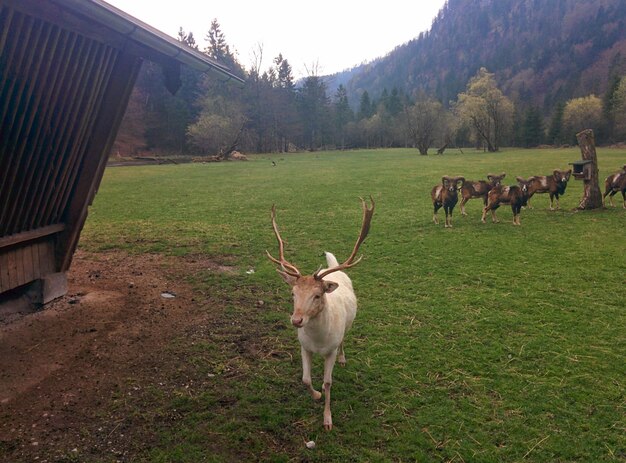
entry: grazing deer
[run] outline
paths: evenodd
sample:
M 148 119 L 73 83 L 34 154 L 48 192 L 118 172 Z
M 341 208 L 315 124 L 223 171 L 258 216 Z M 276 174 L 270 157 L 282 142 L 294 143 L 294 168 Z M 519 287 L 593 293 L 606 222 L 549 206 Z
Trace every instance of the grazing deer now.
M 564 194 L 572 172 L 572 170 L 562 170 L 554 169 L 552 176 L 534 176 L 528 179 L 530 183 L 529 185 L 527 207 L 531 210 L 530 200 L 535 193 L 549 193 L 550 199 L 550 210 L 554 210 L 554 199 L 556 199 L 556 209 L 559 209 L 559 196 Z
M 501 186 L 493 189 L 489 192 L 487 205 L 483 209 L 481 221 L 486 224 L 486 216 L 488 211 L 491 211 L 492 220 L 495 224 L 499 222 L 496 215 L 496 210 L 503 204 L 510 204 L 513 214 L 513 225 L 521 226 L 520 219 L 521 208 L 526 205 L 528 197 L 529 186 L 532 180 L 532 176 L 528 181 L 521 177 L 517 177 L 518 185 L 506 186 Z
M 621 170 L 608 176 L 605 180 L 605 192 L 603 195 L 603 201 L 604 203 L 608 194 L 609 198 L 609 202 L 612 208 L 615 206 L 613 202 L 613 197 L 616 193 L 621 191 L 623 198 L 623 208 L 626 208 L 626 163 Z
M 324 370 L 323 389 L 325 397 L 324 416 L 324 428 L 329 432 L 332 428 L 332 417 L 330 407 L 330 395 L 333 370 L 336 358 L 343 367 L 346 361 L 343 346 L 344 336 L 351 327 L 357 312 L 357 301 L 350 278 L 343 271 L 360 263 L 361 257 L 355 260 L 359 247 L 368 234 L 375 206 L 374 199 L 370 197 L 372 205 L 369 209 L 362 197 L 363 217 L 361 231 L 351 254 L 345 262 L 340 265 L 333 254 L 325 252 L 328 269 L 319 269 L 312 275 L 302 275 L 296 266 L 287 261 L 284 256 L 284 244 L 277 227 L 275 206 L 272 207 L 271 217 L 273 229 L 279 244 L 279 259 L 274 258 L 267 252 L 269 259 L 281 268 L 276 270 L 292 288 L 294 308 L 291 318 L 292 325 L 297 328 L 301 350 L 303 374 L 302 379 L 314 400 L 321 399 L 321 393 L 312 386 L 311 371 L 312 357 L 315 352 L 324 358 Z M 332 274 L 331 280 L 326 278 Z
M 465 205 L 470 199 L 479 198 L 483 198 L 483 206 L 487 206 L 487 196 L 490 190 L 501 185 L 502 181 L 505 177 L 507 173 L 503 172 L 499 174 L 487 174 L 488 182 L 483 180 L 476 181 L 476 182 L 468 180 L 463 182 L 461 189 L 461 198 L 460 207 L 462 216 L 466 216 Z
M 458 177 L 442 176 L 442 183 L 433 187 L 431 191 L 431 197 L 434 209 L 433 220 L 435 224 L 439 224 L 437 213 L 440 208 L 443 207 L 446 215 L 445 222 L 445 228 L 452 227 L 452 212 L 458 200 L 458 190 L 465 180 L 464 177 Z

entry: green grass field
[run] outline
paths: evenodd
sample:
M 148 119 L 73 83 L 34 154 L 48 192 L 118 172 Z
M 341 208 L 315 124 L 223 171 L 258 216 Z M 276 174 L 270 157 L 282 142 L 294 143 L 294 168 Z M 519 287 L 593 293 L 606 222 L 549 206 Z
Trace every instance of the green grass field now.
M 181 417 L 175 424 L 153 424 L 158 443 L 153 449 L 140 449 L 135 461 L 166 462 L 230 461 L 350 461 L 581 462 L 626 461 L 626 210 L 621 208 L 621 194 L 615 197 L 618 207 L 589 212 L 574 212 L 582 193 L 582 181 L 571 180 L 558 212 L 548 211 L 549 195 L 535 195 L 532 210 L 522 210 L 521 227 L 513 227 L 510 207 L 499 208 L 500 224 L 480 224 L 481 200 L 469 201 L 465 218 L 455 209 L 452 229 L 433 224 L 430 190 L 446 174 L 481 180 L 489 172 L 507 171 L 506 184 L 515 184 L 515 176 L 545 175 L 580 158 L 578 149 L 540 150 L 507 150 L 494 154 L 449 151 L 443 156 L 419 156 L 415 150 L 388 150 L 253 156 L 251 162 L 108 168 L 92 209 L 79 246 L 94 252 L 118 247 L 132 253 L 201 254 L 237 265 L 236 274 L 203 273 L 188 276 L 193 287 L 225 300 L 224 318 L 247 321 L 245 329 L 254 331 L 268 355 L 232 358 L 232 350 L 223 348 L 224 338 L 208 338 L 194 349 L 181 353 L 199 375 L 213 374 L 214 388 L 172 398 L 156 395 L 145 402 L 161 410 L 176 409 Z M 299 345 L 290 323 L 291 295 L 264 253 L 277 251 L 268 213 L 275 202 L 288 258 L 304 272 L 313 272 L 323 261 L 320 253 L 331 250 L 341 262 L 350 253 L 361 224 L 360 196 L 373 195 L 377 205 L 370 235 L 360 250 L 365 259 L 349 272 L 359 299 L 359 313 L 346 342 L 347 367 L 335 369 L 333 388 L 333 432 L 325 433 L 322 424 L 322 403 L 313 403 L 301 381 Z M 626 150 L 597 149 L 601 179 L 626 163 Z M 221 374 L 222 366 L 237 362 L 237 379 Z M 319 358 L 314 365 L 314 384 L 322 385 L 322 364 Z M 313 451 L 304 446 L 308 439 L 317 442 Z M 150 415 L 150 408 L 136 413 Z

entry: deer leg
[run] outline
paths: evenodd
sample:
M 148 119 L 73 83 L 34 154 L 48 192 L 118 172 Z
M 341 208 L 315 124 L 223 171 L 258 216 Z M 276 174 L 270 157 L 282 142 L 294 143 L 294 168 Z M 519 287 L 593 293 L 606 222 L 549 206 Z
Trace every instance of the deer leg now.
M 325 358 L 324 363 L 324 382 L 323 386 L 325 398 L 324 415 L 324 428 L 329 432 L 332 428 L 332 416 L 330 407 L 331 395 L 330 393 L 332 384 L 332 374 L 336 358 L 337 351 L 335 350 Z
M 321 393 L 313 388 L 312 383 L 311 373 L 312 357 L 312 353 L 301 347 L 302 362 L 303 372 L 302 381 L 307 387 L 311 395 L 314 400 L 319 400 L 321 397 Z
M 623 201 L 623 208 L 626 209 L 626 191 L 622 191 Z
M 437 213 L 439 209 L 439 208 L 435 203 L 434 207 L 434 211 L 433 218 L 434 223 L 438 225 L 439 223 L 437 215 Z
M 344 350 L 343 345 L 343 341 L 338 348 L 338 361 L 340 365 L 342 367 L 346 365 L 345 353 Z
M 491 211 L 492 219 L 493 223 L 499 223 L 499 220 L 497 218 L 495 209 L 492 209 Z
M 461 215 L 463 216 L 467 216 L 466 210 L 465 209 L 465 205 L 468 200 L 466 198 L 462 198 L 461 203 L 460 201 L 460 205 Z
M 482 223 L 486 223 L 486 218 L 487 210 L 488 210 L 486 205 L 483 209 L 482 214 L 481 221 Z

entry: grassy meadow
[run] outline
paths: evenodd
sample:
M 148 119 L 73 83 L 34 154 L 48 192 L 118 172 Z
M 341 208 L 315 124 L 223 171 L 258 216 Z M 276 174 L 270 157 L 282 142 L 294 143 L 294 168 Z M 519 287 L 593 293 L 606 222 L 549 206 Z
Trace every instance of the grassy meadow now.
M 442 156 L 421 156 L 409 149 L 252 156 L 250 162 L 108 168 L 88 218 L 79 247 L 96 253 L 118 248 L 134 254 L 202 255 L 237 267 L 234 273 L 207 271 L 188 276 L 188 282 L 200 293 L 223 301 L 222 318 L 232 326 L 219 337 L 208 334 L 191 348 L 182 339 L 167 348 L 179 350 L 197 377 L 210 377 L 209 385 L 188 394 L 146 396 L 146 408 L 134 411 L 146 419 L 158 445 L 138 449 L 134 461 L 167 462 L 236 461 L 599 462 L 626 461 L 626 210 L 621 208 L 621 194 L 614 197 L 618 207 L 589 212 L 573 212 L 582 195 L 582 181 L 571 179 L 559 211 L 548 211 L 549 195 L 535 195 L 532 210 L 522 210 L 520 227 L 514 227 L 509 206 L 498 209 L 500 224 L 480 223 L 481 200 L 470 200 L 464 219 L 456 206 L 451 229 L 433 223 L 430 190 L 445 174 L 483 180 L 488 172 L 507 172 L 506 184 L 515 184 L 515 176 L 545 175 L 580 158 L 579 149 L 505 150 L 494 154 L 449 150 Z M 323 402 L 313 403 L 301 381 L 299 345 L 290 321 L 291 294 L 264 252 L 278 252 L 268 213 L 274 202 L 288 258 L 304 272 L 313 272 L 323 261 L 320 253 L 331 250 L 340 261 L 348 256 L 360 229 L 361 213 L 358 197 L 372 195 L 377 206 L 369 237 L 361 248 L 362 262 L 349 271 L 360 303 L 356 321 L 346 340 L 347 367 L 335 367 L 332 400 L 334 428 L 329 434 L 322 429 Z M 597 149 L 601 179 L 626 163 L 626 150 Z M 236 353 L 239 323 L 267 351 L 253 356 Z M 317 357 L 313 373 L 315 386 L 322 386 L 322 362 Z M 161 423 L 156 416 L 175 409 L 180 419 Z M 316 441 L 315 450 L 304 447 L 308 440 Z M 236 368 L 237 376 L 223 373 Z

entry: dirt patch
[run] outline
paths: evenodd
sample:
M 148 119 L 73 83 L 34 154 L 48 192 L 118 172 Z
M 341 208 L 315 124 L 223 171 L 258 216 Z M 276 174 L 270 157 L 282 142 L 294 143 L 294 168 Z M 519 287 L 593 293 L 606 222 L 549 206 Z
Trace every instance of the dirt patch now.
M 147 383 L 164 385 L 176 377 L 180 361 L 167 343 L 185 333 L 216 323 L 222 310 L 220 303 L 195 294 L 184 282 L 183 275 L 202 269 L 219 272 L 236 272 L 235 268 L 198 257 L 186 258 L 168 258 L 156 255 L 129 256 L 120 252 L 93 254 L 78 251 L 68 276 L 69 290 L 67 295 L 48 305 L 45 310 L 0 324 L 0 461 L 90 461 L 89 454 L 101 461 L 128 461 L 137 445 L 148 445 L 152 436 L 125 432 L 129 418 L 115 414 L 121 400 L 132 400 L 133 393 L 142 389 Z M 77 458 L 68 460 L 73 451 Z

